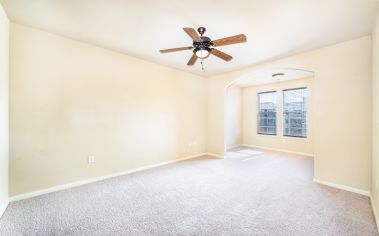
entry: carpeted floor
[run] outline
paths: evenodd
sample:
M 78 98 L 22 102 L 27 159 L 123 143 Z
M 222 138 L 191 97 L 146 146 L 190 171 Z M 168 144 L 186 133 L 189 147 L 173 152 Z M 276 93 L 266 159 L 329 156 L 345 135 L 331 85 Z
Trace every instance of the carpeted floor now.
M 367 197 L 315 184 L 312 180 L 313 163 L 312 158 L 264 151 L 236 150 L 229 153 L 226 159 L 215 159 L 208 156 L 165 166 L 133 174 L 16 202 L 10 204 L 0 222 L 0 235 L 143 235 L 286 235 L 378 235 L 369 201 Z

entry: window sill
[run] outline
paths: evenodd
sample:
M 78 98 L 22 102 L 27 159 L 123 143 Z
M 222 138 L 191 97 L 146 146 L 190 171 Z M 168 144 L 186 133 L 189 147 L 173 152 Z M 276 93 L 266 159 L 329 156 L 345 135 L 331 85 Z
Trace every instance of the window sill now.
M 283 135 L 282 137 L 288 138 L 292 138 L 301 139 L 307 140 L 309 138 L 306 136 L 297 136 Z
M 257 133 L 258 135 L 269 136 L 277 136 L 277 134 L 267 134 L 261 133 Z

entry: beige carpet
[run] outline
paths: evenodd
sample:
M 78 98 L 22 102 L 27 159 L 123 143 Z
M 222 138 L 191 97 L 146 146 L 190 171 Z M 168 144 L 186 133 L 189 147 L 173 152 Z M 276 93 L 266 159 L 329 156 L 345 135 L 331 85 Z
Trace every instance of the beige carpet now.
M 231 158 L 219 159 L 204 157 L 165 166 L 154 169 L 41 196 L 10 204 L 0 222 L 0 235 L 182 235 L 336 235 L 378 235 L 368 197 L 319 185 L 312 182 L 312 158 L 268 152 L 260 153 L 244 151 L 242 156 L 235 155 Z

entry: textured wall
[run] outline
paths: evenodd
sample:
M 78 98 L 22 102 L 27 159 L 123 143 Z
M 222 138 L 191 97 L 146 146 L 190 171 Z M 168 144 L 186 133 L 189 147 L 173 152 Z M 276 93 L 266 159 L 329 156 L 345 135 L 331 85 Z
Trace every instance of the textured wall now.
M 0 217 L 8 204 L 8 174 L 9 148 L 9 104 L 9 46 L 9 22 L 7 17 L 1 5 L 0 6 Z
M 11 24 L 11 82 L 10 87 L 11 121 L 10 128 L 11 132 L 10 147 L 11 158 L 10 179 L 10 194 L 14 195 L 58 185 L 171 160 L 205 152 L 206 142 L 206 84 L 204 79 L 191 74 L 169 68 L 52 34 L 16 24 Z M 95 155 L 95 164 L 88 165 L 87 160 L 89 155 Z
M 371 36 L 360 38 L 275 61 L 212 77 L 208 79 L 208 141 L 207 145 L 208 151 L 220 155 L 224 155 L 224 109 L 225 87 L 242 76 L 264 69 L 281 68 L 293 68 L 310 70 L 315 73 L 313 85 L 314 122 L 315 178 L 364 190 L 370 191 L 372 139 L 372 103 L 371 72 Z
M 372 38 L 373 46 L 372 54 L 373 58 L 373 76 L 372 74 L 373 80 L 372 88 L 373 96 L 373 124 L 372 122 L 373 128 L 373 133 L 372 168 L 372 176 L 371 189 L 372 199 L 377 210 L 379 210 L 379 195 L 378 191 L 379 185 L 378 180 L 379 182 L 379 17 L 377 17 L 374 29 Z
M 225 121 L 226 139 L 226 148 L 231 148 L 236 146 L 242 144 L 242 129 L 241 131 L 242 125 L 242 89 L 237 86 L 231 86 L 226 89 L 226 100 L 225 115 L 226 123 Z

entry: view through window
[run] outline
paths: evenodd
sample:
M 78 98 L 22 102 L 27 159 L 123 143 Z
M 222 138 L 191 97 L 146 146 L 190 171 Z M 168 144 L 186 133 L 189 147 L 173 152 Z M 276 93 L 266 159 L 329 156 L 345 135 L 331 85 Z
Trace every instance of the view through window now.
M 258 102 L 259 108 L 258 106 L 259 111 L 258 116 L 258 134 L 276 135 L 276 93 L 277 92 L 273 91 L 271 92 L 267 92 L 259 93 L 258 96 Z
M 283 136 L 299 137 L 307 137 L 307 92 L 308 94 L 307 88 L 299 88 L 293 89 L 283 90 L 283 99 L 284 131 Z

